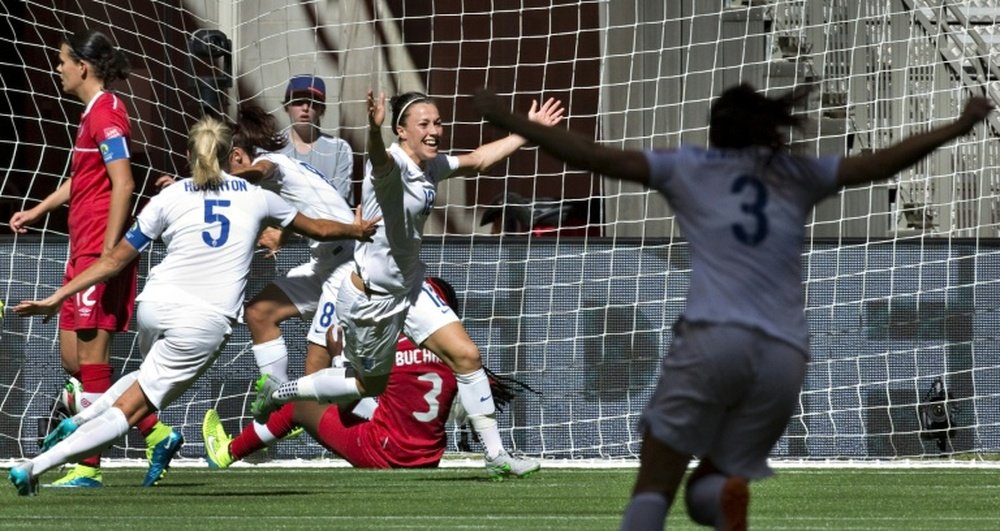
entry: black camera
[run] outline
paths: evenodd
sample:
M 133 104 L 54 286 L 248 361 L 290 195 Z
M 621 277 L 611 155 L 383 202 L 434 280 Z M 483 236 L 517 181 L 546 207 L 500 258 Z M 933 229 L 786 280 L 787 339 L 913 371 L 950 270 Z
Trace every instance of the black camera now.
M 228 97 L 227 92 L 233 85 L 232 42 L 222 31 L 211 29 L 199 29 L 193 33 L 188 42 L 190 68 L 192 73 L 193 89 L 200 100 L 203 114 L 224 116 Z M 202 60 L 197 64 L 193 61 L 195 57 Z M 218 64 L 218 59 L 222 59 L 222 65 Z
M 954 397 L 946 389 L 942 378 L 938 377 L 932 383 L 930 388 L 924 397 L 923 402 L 919 408 L 922 430 L 921 437 L 936 440 L 940 451 L 945 452 L 954 433 L 955 418 L 958 413 L 958 406 L 953 403 Z

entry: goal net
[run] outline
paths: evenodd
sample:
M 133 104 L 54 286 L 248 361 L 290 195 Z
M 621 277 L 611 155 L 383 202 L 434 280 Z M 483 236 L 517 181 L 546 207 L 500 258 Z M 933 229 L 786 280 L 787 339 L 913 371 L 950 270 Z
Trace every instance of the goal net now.
M 460 154 L 501 136 L 472 109 L 471 93 L 488 86 L 523 113 L 534 99 L 556 97 L 569 109 L 565 126 L 609 145 L 637 149 L 707 144 L 707 108 L 724 87 L 746 80 L 771 96 L 807 83 L 818 86 L 804 109 L 813 125 L 792 137 L 795 148 L 806 153 L 862 154 L 956 117 L 970 94 L 998 98 L 999 2 L 933 0 L 689 0 L 668 2 L 587 0 L 374 0 L 184 0 L 175 2 L 30 0 L 0 6 L 3 31 L 0 178 L 0 296 L 7 305 L 0 346 L 0 460 L 35 455 L 38 426 L 65 378 L 59 362 L 57 324 L 14 316 L 8 309 L 21 300 L 46 296 L 60 284 L 67 254 L 66 208 L 55 210 L 21 236 L 8 231 L 10 215 L 35 205 L 68 177 L 70 152 L 82 105 L 62 92 L 55 69 L 61 36 L 86 27 L 104 31 L 129 55 L 133 74 L 111 86 L 127 101 L 133 122 L 132 155 L 136 211 L 154 194 L 158 175 L 186 175 L 186 129 L 205 112 L 231 116 L 241 103 L 257 103 L 288 124 L 282 101 L 289 76 L 308 73 L 325 79 L 328 99 L 322 127 L 352 145 L 355 181 L 360 180 L 367 125 L 365 94 L 369 87 L 390 95 L 418 89 L 436 98 L 445 126 L 444 148 Z M 846 190 L 817 206 L 809 221 L 804 284 L 813 355 L 798 409 L 773 456 L 790 459 L 888 459 L 989 454 L 1000 448 L 1000 357 L 997 279 L 999 121 L 994 113 L 986 123 L 890 181 Z M 689 251 L 663 198 L 649 190 L 575 170 L 528 146 L 484 175 L 447 181 L 441 186 L 423 250 L 429 273 L 446 279 L 457 288 L 463 321 L 492 371 L 519 379 L 540 393 L 523 392 L 498 418 L 506 446 L 516 452 L 556 459 L 632 459 L 639 453 L 636 421 L 657 380 L 659 365 L 672 337 L 671 325 L 682 310 L 690 269 Z M 231 433 L 248 423 L 252 381 L 257 374 L 246 328 L 241 324 L 212 370 L 160 416 L 185 434 L 184 459 L 202 458 L 200 421 L 207 408 L 217 408 Z M 255 258 L 248 296 L 308 257 L 305 247 L 293 244 L 275 259 Z M 141 359 L 133 332 L 115 335 L 112 354 L 116 375 L 136 369 Z M 303 436 L 271 447 L 269 459 L 330 457 L 318 444 Z M 305 327 L 295 320 L 283 324 L 294 373 L 301 372 Z M 142 458 L 145 447 L 134 432 L 105 456 Z M 162 246 L 142 256 L 140 279 L 162 258 Z M 454 426 L 449 432 L 451 450 L 460 434 Z

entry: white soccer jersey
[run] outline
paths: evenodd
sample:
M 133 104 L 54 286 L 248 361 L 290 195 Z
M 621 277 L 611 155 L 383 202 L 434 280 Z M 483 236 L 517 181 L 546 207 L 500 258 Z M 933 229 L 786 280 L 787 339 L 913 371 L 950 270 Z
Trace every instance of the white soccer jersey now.
M 424 226 L 435 200 L 437 184 L 453 174 L 458 168 L 458 158 L 441 154 L 426 163 L 423 170 L 394 142 L 387 151 L 394 161 L 386 175 L 374 176 L 371 161 L 366 162 L 362 193 L 363 218 L 368 219 L 383 216 L 372 242 L 359 242 L 356 247 L 355 258 L 361 276 L 371 290 L 399 295 L 406 294 L 422 283 L 424 276 L 424 265 L 419 257 Z
M 267 153 L 259 156 L 254 162 L 262 159 L 271 162 L 276 168 L 272 176 L 260 182 L 260 186 L 279 195 L 308 217 L 338 221 L 347 224 L 354 223 L 354 215 L 350 207 L 336 189 L 327 182 L 321 172 L 304 162 L 292 159 L 280 153 Z M 338 265 L 348 261 L 353 255 L 354 243 L 350 241 L 336 241 L 322 242 L 310 240 L 309 246 L 312 256 L 323 263 L 322 267 L 331 271 Z
M 685 146 L 678 150 L 646 152 L 651 167 L 650 186 L 664 194 L 675 212 L 683 235 L 690 242 L 692 270 L 684 318 L 690 321 L 740 324 L 758 329 L 808 352 L 808 331 L 804 313 L 804 297 L 801 281 L 801 257 L 806 217 L 815 203 L 837 190 L 836 174 L 840 157 L 811 158 L 776 152 L 766 148 L 731 149 L 707 149 Z
M 231 318 L 237 315 L 243 303 L 244 290 L 259 230 L 264 219 L 273 219 L 286 227 L 298 213 L 293 207 L 276 195 L 238 178 L 223 173 L 224 179 L 221 184 L 203 190 L 190 179 L 183 179 L 154 196 L 136 218 L 136 223 L 126 236 L 140 251 L 150 240 L 161 238 L 166 246 L 166 254 L 162 262 L 152 269 L 138 301 L 174 302 L 184 304 L 202 304 Z

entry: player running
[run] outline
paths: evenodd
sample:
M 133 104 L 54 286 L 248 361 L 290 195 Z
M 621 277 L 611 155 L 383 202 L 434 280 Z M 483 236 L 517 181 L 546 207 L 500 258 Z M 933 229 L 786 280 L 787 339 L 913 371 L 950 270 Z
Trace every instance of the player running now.
M 187 148 L 194 177 L 180 181 L 150 200 L 124 238 L 106 255 L 43 301 L 24 301 L 15 307 L 16 313 L 51 315 L 65 299 L 123 270 L 156 238 L 162 238 L 167 247 L 165 259 L 154 268 L 138 300 L 139 345 L 144 358 L 139 370 L 122 377 L 109 391 L 87 409 L 62 422 L 45 440 L 43 453 L 11 469 L 9 478 L 21 496 L 37 494 L 37 478 L 45 471 L 109 445 L 143 417 L 170 404 L 204 373 L 221 351 L 241 306 L 257 235 L 262 224 L 270 219 L 316 239 L 369 238 L 374 233 L 376 220 L 362 221 L 359 212 L 353 225 L 305 217 L 278 196 L 220 170 L 231 150 L 231 134 L 227 126 L 211 118 L 204 118 L 192 128 Z
M 20 234 L 47 213 L 67 203 L 69 207 L 68 226 L 70 249 L 64 279 L 64 284 L 111 251 L 125 230 L 130 214 L 134 183 L 130 165 L 130 125 L 125 103 L 113 92 L 106 89 L 106 84 L 129 76 L 129 63 L 123 52 L 115 48 L 107 36 L 95 30 L 82 30 L 64 39 L 60 46 L 58 71 L 64 91 L 79 98 L 85 105 L 72 153 L 71 174 L 58 189 L 33 208 L 15 213 L 10 220 L 11 230 Z M 62 364 L 67 373 L 83 385 L 82 403 L 86 408 L 111 386 L 110 344 L 113 333 L 126 331 L 132 316 L 137 286 L 137 261 L 125 265 L 120 273 L 94 285 L 78 296 L 65 300 L 59 318 L 59 341 Z M 171 458 L 183 443 L 182 434 L 161 423 L 153 413 L 136 424 L 146 440 L 149 466 L 143 485 L 152 486 L 161 478 Z M 87 457 L 51 485 L 59 487 L 101 487 L 103 483 L 99 455 Z
M 676 325 L 669 354 L 663 358 L 660 379 L 641 419 L 643 439 L 637 480 L 622 522 L 622 529 L 661 529 L 692 455 L 700 457 L 699 465 L 688 479 L 685 500 L 690 517 L 700 524 L 730 530 L 747 528 L 748 482 L 772 475 L 766 458 L 784 430 L 796 406 L 809 356 L 801 272 L 801 257 L 805 222 L 814 204 L 843 187 L 887 178 L 914 164 L 945 143 L 966 133 L 994 108 L 987 98 L 971 97 L 958 120 L 872 153 L 856 156 L 797 156 L 787 150 L 787 127 L 801 126 L 805 118 L 792 113 L 793 106 L 804 99 L 809 90 L 795 90 L 780 98 L 768 98 L 745 84 L 730 88 L 714 101 L 710 113 L 709 148 L 685 146 L 675 150 L 626 151 L 600 146 L 581 135 L 536 124 L 507 110 L 493 94 L 478 93 L 475 104 L 488 121 L 503 129 L 525 136 L 549 153 L 575 167 L 644 185 L 662 193 L 673 208 L 692 253 L 692 272 L 686 307 Z

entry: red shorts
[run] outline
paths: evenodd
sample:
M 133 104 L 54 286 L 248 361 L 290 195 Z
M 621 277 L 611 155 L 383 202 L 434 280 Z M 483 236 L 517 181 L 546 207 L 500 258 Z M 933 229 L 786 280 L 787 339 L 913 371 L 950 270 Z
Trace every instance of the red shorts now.
M 348 461 L 351 465 L 357 468 L 372 468 L 383 469 L 392 468 L 391 464 L 380 451 L 385 442 L 380 443 L 375 440 L 371 424 L 367 422 L 357 423 L 347 427 L 341 418 L 338 406 L 327 407 L 317 427 L 319 442 Z
M 357 468 L 416 468 L 437 467 L 444 450 L 444 441 L 440 441 L 440 445 L 433 449 L 425 451 L 403 450 L 384 427 L 372 422 L 346 422 L 338 406 L 331 406 L 326 408 L 317 428 L 318 441 L 328 449 L 338 454 Z M 355 417 L 346 414 L 348 420 Z
M 61 330 L 77 330 L 96 329 L 120 332 L 127 330 L 133 313 L 137 289 L 138 258 L 129 264 L 117 275 L 104 282 L 95 285 L 65 300 L 61 308 L 59 326 Z M 64 277 L 64 285 L 99 259 L 97 255 L 86 255 L 69 259 Z

